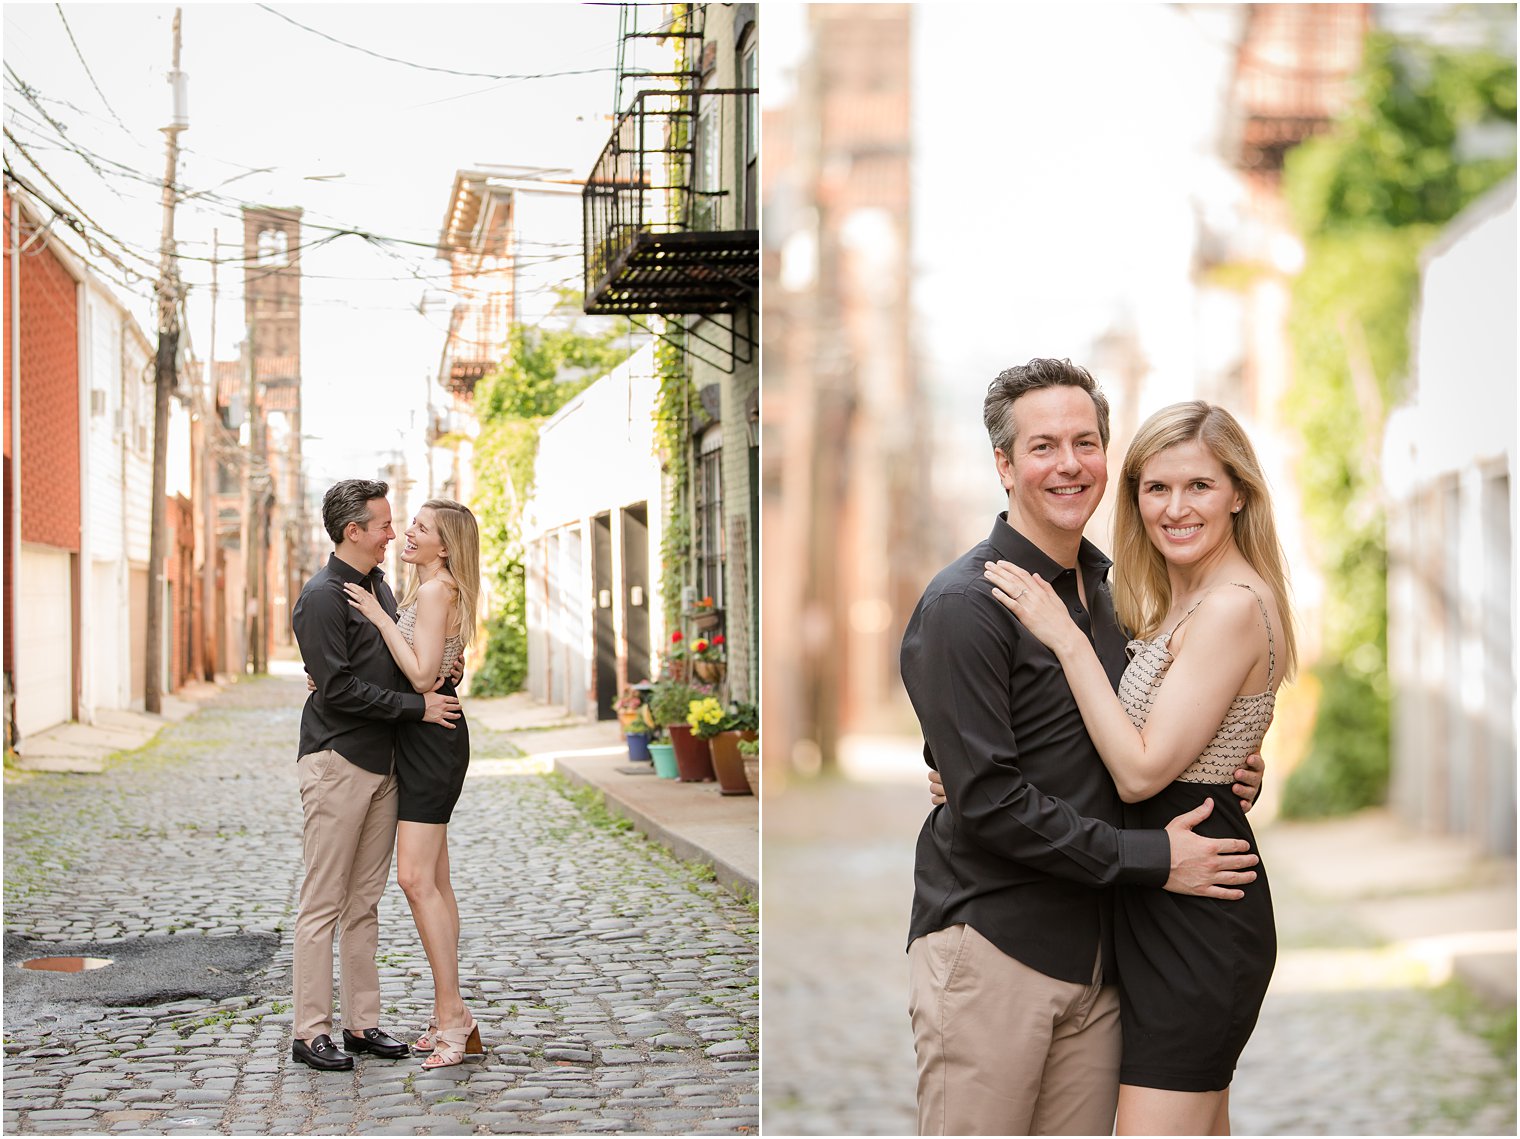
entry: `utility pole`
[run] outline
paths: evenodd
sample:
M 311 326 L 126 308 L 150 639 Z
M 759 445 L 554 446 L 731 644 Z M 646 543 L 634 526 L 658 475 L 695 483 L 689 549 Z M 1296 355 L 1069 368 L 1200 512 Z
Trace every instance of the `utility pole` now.
M 267 671 L 264 637 L 264 573 L 265 553 L 264 540 L 267 467 L 263 460 L 263 434 L 258 405 L 257 354 L 257 314 L 249 322 L 246 344 L 247 357 L 246 408 L 248 439 L 245 458 L 243 550 L 245 558 L 245 622 L 247 649 L 246 668 L 257 675 Z
M 217 668 L 217 651 L 222 631 L 217 616 L 216 589 L 216 558 L 218 549 L 216 495 L 218 464 L 211 445 L 214 434 L 213 423 L 217 415 L 218 384 L 216 362 L 216 325 L 218 293 L 219 233 L 214 227 L 211 251 L 211 299 L 210 340 L 207 393 L 202 412 L 201 480 L 203 491 L 203 532 L 205 536 L 202 573 L 203 651 L 203 680 L 214 681 Z
M 162 711 L 163 574 L 166 549 L 166 467 L 169 400 L 176 386 L 179 332 L 178 311 L 179 285 L 174 245 L 175 180 L 178 156 L 178 133 L 188 125 L 184 115 L 184 78 L 180 70 L 181 38 L 181 10 L 176 8 L 173 24 L 173 66 L 168 78 L 174 90 L 174 112 L 168 127 L 162 128 L 167 137 L 167 155 L 163 189 L 164 218 L 161 244 L 160 275 L 157 287 L 159 322 L 155 369 L 155 420 L 146 631 L 145 710 L 153 715 Z

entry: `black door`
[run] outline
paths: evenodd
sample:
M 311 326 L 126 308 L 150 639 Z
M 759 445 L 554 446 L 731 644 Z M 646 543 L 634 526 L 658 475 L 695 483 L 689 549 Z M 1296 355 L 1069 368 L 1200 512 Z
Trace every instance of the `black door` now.
M 653 678 L 650 660 L 650 603 L 648 573 L 648 529 L 646 504 L 641 503 L 622 509 L 623 542 L 625 655 L 628 683 L 634 683 Z
M 614 704 L 617 693 L 617 660 L 612 601 L 614 585 L 612 573 L 612 552 L 610 514 L 602 514 L 593 518 L 593 622 L 596 651 L 595 687 L 598 719 L 616 719 Z

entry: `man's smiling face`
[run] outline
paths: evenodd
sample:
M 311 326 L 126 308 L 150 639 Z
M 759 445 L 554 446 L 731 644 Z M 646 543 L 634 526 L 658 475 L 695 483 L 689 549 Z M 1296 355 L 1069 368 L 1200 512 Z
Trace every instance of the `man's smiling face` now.
M 1089 393 L 1075 386 L 1062 385 L 1037 389 L 1020 396 L 1011 407 L 1015 430 L 1011 456 L 998 449 L 995 453 L 998 472 L 1009 497 L 1008 523 L 1048 554 L 1074 545 L 1100 502 L 1107 483 L 1107 461 L 1099 429 L 1097 410 Z

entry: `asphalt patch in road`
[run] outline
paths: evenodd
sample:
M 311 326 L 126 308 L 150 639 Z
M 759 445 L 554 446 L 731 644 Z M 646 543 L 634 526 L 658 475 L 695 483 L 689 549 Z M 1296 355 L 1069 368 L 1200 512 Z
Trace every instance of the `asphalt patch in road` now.
M 6 933 L 4 940 L 4 990 L 7 1019 L 18 1006 L 41 1006 L 80 1003 L 105 1007 L 142 1007 L 189 999 L 219 1000 L 250 993 L 280 945 L 277 934 L 252 933 L 221 937 L 165 935 L 110 942 L 46 942 Z M 64 973 L 22 968 L 21 963 L 36 957 L 109 957 L 113 964 L 84 972 Z

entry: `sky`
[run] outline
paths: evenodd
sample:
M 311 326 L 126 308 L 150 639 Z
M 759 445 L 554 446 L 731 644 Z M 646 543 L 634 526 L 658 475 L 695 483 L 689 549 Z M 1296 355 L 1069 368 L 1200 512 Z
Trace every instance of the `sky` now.
M 181 70 L 188 75 L 189 128 L 181 133 L 180 179 L 192 194 L 177 207 L 175 222 L 191 342 L 199 358 L 235 359 L 244 331 L 240 265 L 221 264 L 213 346 L 210 260 L 214 230 L 224 259 L 241 257 L 241 203 L 302 207 L 306 245 L 332 235 L 318 226 L 354 229 L 394 240 L 376 244 L 349 234 L 303 250 L 302 371 L 306 463 L 315 482 L 370 476 L 402 450 L 414 472 L 423 469 L 425 408 L 448 400 L 435 381 L 448 318 L 447 269 L 434 252 L 456 171 L 486 165 L 556 169 L 583 179 L 612 132 L 620 15 L 615 4 L 232 4 L 193 2 L 181 5 Z M 147 260 L 127 263 L 154 277 L 163 217 L 160 186 L 170 112 L 173 6 L 155 4 L 61 5 L 7 2 L 3 9 L 6 129 L 83 211 Z M 153 340 L 151 280 L 111 285 Z M 35 173 L 8 137 L 5 154 L 34 183 Z M 578 249 L 565 268 L 567 283 L 579 285 Z M 18 89 L 29 87 L 41 110 Z

